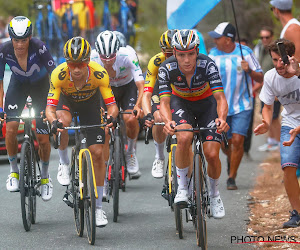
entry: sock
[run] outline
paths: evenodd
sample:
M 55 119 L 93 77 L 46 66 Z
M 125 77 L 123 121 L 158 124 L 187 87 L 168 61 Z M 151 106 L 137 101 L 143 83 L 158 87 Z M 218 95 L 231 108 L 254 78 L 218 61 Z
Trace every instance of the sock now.
M 161 144 L 157 143 L 154 139 L 154 141 L 156 152 L 155 158 L 160 160 L 164 160 L 165 159 L 164 152 L 164 142 L 160 143 Z
M 10 165 L 10 172 L 19 173 L 19 169 L 17 165 L 17 155 L 13 155 L 15 156 L 8 156 L 8 158 Z
M 215 197 L 219 195 L 219 178 L 217 179 L 213 179 L 210 177 L 209 176 L 210 190 L 210 197 Z
M 177 178 L 178 186 L 178 190 L 182 190 L 183 189 L 187 190 L 188 187 L 186 186 L 188 185 L 187 180 L 187 176 L 189 168 L 190 167 L 188 167 L 181 169 L 176 166 Z
M 60 158 L 60 163 L 63 164 L 69 165 L 70 161 L 69 163 L 68 152 L 68 148 L 67 148 L 63 150 L 58 149 L 58 153 Z
M 41 178 L 44 179 L 48 178 L 48 171 L 49 165 L 49 161 L 45 162 L 41 160 L 42 167 L 41 168 Z
M 102 210 L 102 206 L 103 190 L 103 186 L 97 186 L 98 199 L 96 199 L 96 208 L 101 208 Z
M 273 145 L 277 145 L 281 142 L 278 141 L 274 138 L 268 138 L 268 144 Z
M 127 138 L 128 144 L 127 153 L 133 153 L 135 152 L 136 140 L 138 138 L 132 139 L 128 137 Z

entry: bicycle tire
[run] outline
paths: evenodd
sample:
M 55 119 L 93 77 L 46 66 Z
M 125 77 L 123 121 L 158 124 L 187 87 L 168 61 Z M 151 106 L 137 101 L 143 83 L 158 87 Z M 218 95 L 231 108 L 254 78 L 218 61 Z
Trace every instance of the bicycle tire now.
M 34 150 L 34 146 L 33 147 L 31 146 L 33 150 L 31 150 L 32 156 L 32 166 L 31 170 L 32 174 L 32 192 L 32 204 L 31 219 L 31 223 L 34 224 L 35 224 L 36 220 L 36 204 L 37 204 L 36 200 L 37 192 L 36 187 L 35 189 L 37 183 L 36 166 L 37 160 L 39 160 L 38 152 L 36 152 L 35 148 Z M 35 145 L 33 143 L 32 141 L 31 145 Z
M 203 208 L 204 203 L 203 198 L 204 186 L 204 182 L 203 178 L 204 178 L 202 169 L 202 165 L 200 165 L 200 159 L 199 155 L 196 155 L 194 159 L 194 165 L 195 163 L 194 170 L 195 171 L 194 178 L 194 183 L 196 190 L 195 196 L 196 200 L 196 229 L 197 245 L 203 249 L 203 250 L 207 249 L 207 233 L 205 211 L 204 206 Z
M 77 155 L 75 147 L 72 148 L 71 159 L 71 187 L 73 202 L 73 207 L 75 226 L 78 237 L 82 237 L 84 229 L 84 211 L 83 202 L 80 198 L 79 183 L 79 168 L 77 158 L 76 160 Z
M 87 234 L 89 244 L 94 245 L 95 241 L 96 231 L 96 229 L 95 208 L 96 204 L 95 192 L 93 180 L 93 176 L 92 161 L 90 153 L 87 149 L 82 154 L 82 166 L 83 182 L 84 210 Z
M 119 198 L 120 176 L 121 157 L 120 152 L 121 154 L 121 140 L 118 134 L 115 136 L 114 153 L 114 158 L 113 175 L 114 180 L 113 185 L 113 222 L 117 222 L 117 220 L 119 213 Z
M 32 198 L 32 186 L 31 188 L 32 180 L 31 164 L 32 160 L 31 147 L 29 142 L 25 141 L 22 145 L 21 150 L 20 169 L 19 184 L 21 200 L 21 208 L 23 225 L 26 231 L 29 231 L 31 227 L 32 218 L 32 207 L 33 203 Z
M 178 185 L 176 168 L 175 159 L 176 146 L 173 146 L 172 151 L 172 186 L 173 202 L 178 189 Z M 182 239 L 183 237 L 183 232 L 182 213 L 182 209 L 174 204 L 173 203 L 174 209 L 175 221 L 176 225 L 176 229 L 178 233 L 179 238 Z

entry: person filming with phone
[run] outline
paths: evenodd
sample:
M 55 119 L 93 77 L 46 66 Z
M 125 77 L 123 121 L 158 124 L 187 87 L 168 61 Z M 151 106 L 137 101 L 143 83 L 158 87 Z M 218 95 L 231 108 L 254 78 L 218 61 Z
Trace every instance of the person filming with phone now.
M 300 165 L 300 134 L 296 133 L 300 124 L 300 100 L 299 96 L 300 90 L 300 69 L 297 59 L 294 57 L 295 53 L 295 46 L 293 42 L 285 39 L 279 39 L 269 45 L 269 51 L 275 68 L 272 69 L 266 72 L 264 76 L 264 83 L 259 97 L 265 104 L 262 111 L 262 123 L 257 126 L 254 130 L 255 135 L 264 134 L 269 130 L 272 119 L 274 101 L 276 96 L 283 107 L 281 127 L 280 144 L 281 165 L 284 172 L 284 184 L 292 209 L 290 220 L 283 224 L 284 228 L 296 227 L 300 226 L 300 216 L 298 212 L 300 212 L 300 189 L 296 174 L 296 170 Z M 292 139 L 293 143 L 289 143 Z

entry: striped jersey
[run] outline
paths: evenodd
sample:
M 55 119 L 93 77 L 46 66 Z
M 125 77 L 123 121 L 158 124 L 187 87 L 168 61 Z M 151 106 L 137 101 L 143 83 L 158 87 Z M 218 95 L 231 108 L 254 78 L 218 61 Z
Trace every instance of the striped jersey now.
M 222 81 L 226 98 L 228 103 L 228 116 L 233 116 L 231 115 L 237 114 L 243 111 L 252 109 L 252 82 L 251 77 L 242 70 L 241 63 L 242 59 L 240 50 L 240 46 L 241 46 L 244 58 L 248 63 L 251 70 L 258 72 L 262 72 L 261 66 L 250 48 L 246 46 L 236 43 L 236 47 L 231 53 L 227 53 L 219 50 L 215 47 L 210 51 L 209 55 L 216 63 L 218 67 Z M 249 94 L 247 89 L 246 76 L 248 82 Z
M 191 84 L 189 85 L 184 74 L 180 70 L 176 58 L 172 56 L 162 63 L 160 67 L 158 72 L 159 90 L 159 94 L 160 98 L 165 97 L 170 97 L 171 95 L 175 95 L 186 100 L 191 101 L 196 101 L 204 99 L 212 95 L 213 93 L 221 91 L 223 92 L 223 88 L 221 80 L 219 74 L 218 69 L 215 63 L 212 59 L 207 56 L 203 54 L 198 54 L 196 61 L 196 65 L 194 74 L 191 79 Z

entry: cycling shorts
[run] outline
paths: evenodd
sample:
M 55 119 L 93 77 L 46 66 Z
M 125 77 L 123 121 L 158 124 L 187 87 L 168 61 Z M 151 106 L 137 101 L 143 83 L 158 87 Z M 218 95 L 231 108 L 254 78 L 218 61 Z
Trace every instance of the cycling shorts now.
M 113 91 L 115 98 L 116 102 L 117 102 L 119 107 L 120 107 L 124 110 L 133 110 L 137 100 L 137 88 L 135 83 L 133 79 L 132 81 L 125 85 L 118 87 L 111 86 L 113 87 L 111 87 Z
M 62 94 L 61 95 L 57 106 L 57 110 L 62 110 L 69 111 L 73 116 L 76 111 L 79 115 L 80 125 L 94 125 L 103 123 L 102 114 L 100 107 L 100 93 L 99 88 L 96 93 L 88 100 L 79 102 L 75 102 L 70 98 Z M 86 130 L 87 140 L 87 144 L 88 146 L 96 144 L 104 144 L 105 138 L 105 132 L 103 128 L 99 127 L 97 128 L 91 128 Z
M 215 120 L 218 117 L 217 112 L 217 104 L 215 98 L 211 96 L 201 100 L 195 101 L 189 101 L 176 96 L 172 94 L 170 104 L 172 114 L 172 118 L 176 123 L 178 125 L 185 124 L 189 124 L 194 128 L 197 124 L 201 127 L 216 127 Z M 205 130 L 202 134 L 202 142 L 209 141 L 216 141 L 221 143 L 222 139 L 222 134 L 214 130 Z
M 47 102 L 47 97 L 50 85 L 49 84 L 49 79 L 48 74 L 41 79 L 35 82 L 25 81 L 19 81 L 13 73 L 11 76 L 9 85 L 6 93 L 4 110 L 8 116 L 20 116 L 24 108 L 28 96 L 32 97 L 32 103 L 35 113 L 35 115 L 39 115 L 41 111 L 45 110 Z M 49 134 L 47 126 L 41 119 L 36 119 L 36 130 L 38 134 Z M 7 119 L 7 122 L 14 121 L 19 121 L 19 119 Z

